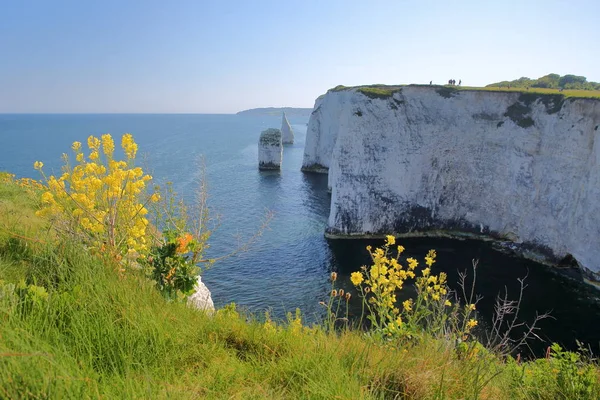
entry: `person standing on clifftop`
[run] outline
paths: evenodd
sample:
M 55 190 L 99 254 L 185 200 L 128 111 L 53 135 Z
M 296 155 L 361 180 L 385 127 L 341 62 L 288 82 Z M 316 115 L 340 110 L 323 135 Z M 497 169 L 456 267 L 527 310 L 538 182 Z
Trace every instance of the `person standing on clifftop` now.
M 460 86 L 462 81 L 459 79 L 459 81 L 458 85 Z

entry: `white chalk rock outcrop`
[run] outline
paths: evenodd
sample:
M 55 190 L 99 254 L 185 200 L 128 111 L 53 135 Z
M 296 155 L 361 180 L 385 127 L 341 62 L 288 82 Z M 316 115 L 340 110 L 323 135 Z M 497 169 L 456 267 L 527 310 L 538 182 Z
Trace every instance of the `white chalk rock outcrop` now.
M 283 112 L 282 119 L 281 134 L 282 132 L 282 143 L 285 144 L 293 144 L 294 142 L 294 134 L 290 124 L 286 116 L 285 112 Z
M 205 284 L 201 281 L 201 277 L 197 276 L 197 281 L 194 287 L 195 292 L 190 296 L 188 298 L 188 305 L 199 310 L 214 311 L 215 307 L 212 298 L 211 293 Z
M 329 92 L 317 102 L 309 123 L 303 170 L 329 170 L 329 179 L 332 190 L 331 209 L 327 233 L 331 238 L 392 233 L 407 236 L 481 236 L 507 242 L 522 255 L 554 266 L 564 259 L 575 258 L 588 279 L 598 282 L 600 274 L 600 100 L 565 98 L 561 95 L 458 90 L 444 87 L 405 86 L 385 94 L 351 89 Z
M 280 129 L 269 128 L 261 133 L 259 141 L 258 153 L 259 169 L 262 170 L 279 170 L 281 165 L 283 154 L 282 137 Z
M 303 160 L 302 171 L 326 173 L 330 166 L 330 162 L 341 121 L 340 115 L 347 107 L 351 108 L 353 102 L 362 101 L 362 99 L 357 98 L 353 92 L 348 90 L 336 91 L 331 90 L 325 95 L 319 97 L 316 101 L 308 123 Z

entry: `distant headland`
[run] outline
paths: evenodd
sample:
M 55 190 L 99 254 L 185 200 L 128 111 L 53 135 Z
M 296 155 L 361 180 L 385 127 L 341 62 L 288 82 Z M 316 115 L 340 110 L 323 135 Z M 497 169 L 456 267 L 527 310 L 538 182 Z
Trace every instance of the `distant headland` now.
M 289 116 L 293 117 L 300 116 L 305 117 L 309 117 L 314 108 L 303 108 L 281 107 L 269 107 L 267 108 L 257 108 L 240 111 L 235 114 L 238 115 L 261 115 L 278 116 L 285 112 Z

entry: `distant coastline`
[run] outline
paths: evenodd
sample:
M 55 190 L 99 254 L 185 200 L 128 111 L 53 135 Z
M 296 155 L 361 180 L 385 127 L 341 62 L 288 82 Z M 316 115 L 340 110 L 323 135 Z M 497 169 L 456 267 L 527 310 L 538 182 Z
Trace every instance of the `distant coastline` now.
M 269 107 L 267 108 L 257 108 L 240 111 L 235 114 L 238 115 L 281 115 L 282 112 L 284 112 L 289 116 L 295 117 L 297 116 L 306 117 L 310 116 L 313 109 L 311 108 L 304 108 L 282 107 Z

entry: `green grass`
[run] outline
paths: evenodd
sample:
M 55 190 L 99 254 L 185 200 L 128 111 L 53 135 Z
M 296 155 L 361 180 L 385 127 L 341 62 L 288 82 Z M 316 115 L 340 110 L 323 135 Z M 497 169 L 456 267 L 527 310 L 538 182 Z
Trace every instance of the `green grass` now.
M 562 95 L 566 98 L 589 98 L 600 99 L 600 91 L 596 90 L 569 90 L 569 89 L 561 91 L 557 89 L 541 88 L 532 88 L 528 89 L 518 88 L 494 87 L 464 87 L 456 87 L 460 90 L 476 90 L 480 91 L 503 92 L 511 92 L 530 93 L 556 95 Z
M 33 216 L 37 202 L 34 195 L 14 185 L 0 183 L 0 202 L 3 212 L 0 222 L 0 265 L 12 265 L 0 271 L 0 379 L 0 398 L 81 399 L 91 398 L 120 399 L 160 398 L 304 399 L 543 399 L 595 398 L 599 395 L 598 370 L 593 363 L 545 360 L 527 363 L 505 362 L 484 351 L 473 357 L 461 356 L 452 343 L 433 338 L 401 343 L 377 343 L 359 331 L 328 333 L 321 329 L 282 323 L 275 328 L 226 307 L 209 316 L 179 303 L 166 302 L 150 281 L 135 273 L 118 274 L 116 266 L 93 257 L 78 243 L 56 242 L 47 232 L 45 222 Z M 581 376 L 592 381 L 583 385 Z M 30 222 L 16 225 L 17 220 Z
M 600 91 L 594 90 L 567 90 L 559 91 L 558 89 L 536 88 L 525 89 L 521 88 L 493 87 L 476 87 L 460 86 L 438 85 L 380 85 L 362 86 L 348 87 L 340 85 L 329 90 L 335 92 L 345 90 L 351 90 L 355 89 L 371 98 L 390 98 L 395 92 L 399 92 L 404 87 L 416 86 L 417 87 L 432 87 L 439 91 L 445 98 L 450 91 L 475 91 L 498 92 L 502 93 L 509 92 L 528 93 L 546 95 L 561 95 L 567 98 L 583 98 L 600 99 Z
M 370 98 L 375 99 L 386 99 L 392 97 L 393 93 L 401 92 L 403 86 L 401 85 L 390 86 L 377 84 L 377 85 L 360 86 L 352 87 L 348 87 L 341 85 L 329 90 L 334 92 L 354 89 Z

